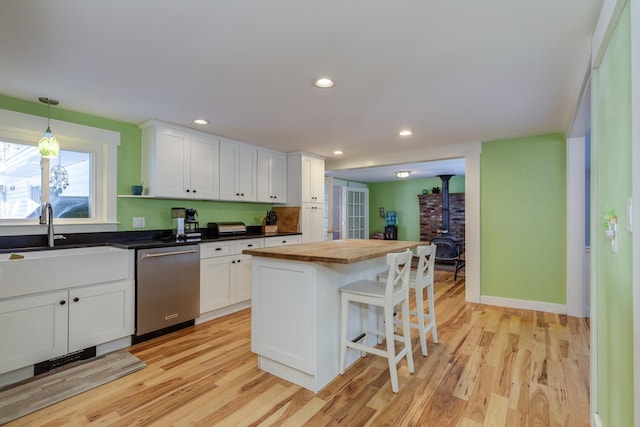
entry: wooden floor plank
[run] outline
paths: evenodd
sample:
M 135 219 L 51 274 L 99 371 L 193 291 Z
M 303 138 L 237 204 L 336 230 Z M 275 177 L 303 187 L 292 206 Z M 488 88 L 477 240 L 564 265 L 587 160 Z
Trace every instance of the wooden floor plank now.
M 372 355 L 357 360 L 348 370 L 316 394 L 259 370 L 256 357 L 250 350 L 250 309 L 132 346 L 129 350 L 147 364 L 147 368 L 12 422 L 6 426 L 128 425 L 216 425 L 289 426 L 348 425 L 352 426 L 383 425 L 493 426 L 548 425 L 585 426 L 589 420 L 589 321 L 555 314 L 466 303 L 463 276 L 454 283 L 452 272 L 436 270 L 435 297 L 439 341 L 436 345 L 428 335 L 428 357 L 422 357 L 417 331 L 411 330 L 415 369 L 414 375 L 409 374 L 403 361 L 399 370 L 400 392 L 392 393 L 386 360 Z

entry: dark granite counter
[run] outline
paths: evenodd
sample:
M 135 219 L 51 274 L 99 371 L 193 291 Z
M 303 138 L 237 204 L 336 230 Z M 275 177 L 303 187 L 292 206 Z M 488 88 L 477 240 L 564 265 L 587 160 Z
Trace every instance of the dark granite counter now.
M 207 234 L 207 229 L 201 229 L 202 237 L 198 240 L 176 240 L 172 230 L 156 230 L 134 231 L 89 233 L 72 233 L 64 234 L 65 240 L 56 240 L 54 249 L 76 248 L 107 245 L 127 249 L 142 249 L 173 246 L 179 246 L 188 244 L 270 237 L 278 237 L 296 235 L 301 233 L 263 233 L 260 226 L 249 226 L 245 235 L 213 236 Z M 35 235 L 0 236 L 0 253 L 19 252 L 52 249 L 47 246 L 47 236 L 43 234 Z

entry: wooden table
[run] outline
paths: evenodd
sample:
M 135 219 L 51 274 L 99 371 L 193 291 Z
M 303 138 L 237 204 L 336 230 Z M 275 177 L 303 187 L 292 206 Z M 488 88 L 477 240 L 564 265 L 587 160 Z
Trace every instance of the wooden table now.
M 242 252 L 252 256 L 252 351 L 258 354 L 259 368 L 313 391 L 317 392 L 338 375 L 340 342 L 340 287 L 358 279 L 375 279 L 377 273 L 387 270 L 385 254 L 417 247 L 421 242 L 379 240 L 335 240 L 270 248 L 248 249 Z M 354 339 L 362 330 L 360 311 L 356 305 L 350 308 L 349 336 Z M 352 364 L 359 356 L 359 352 L 349 351 L 346 364 Z M 375 321 L 375 313 L 369 313 L 369 322 Z

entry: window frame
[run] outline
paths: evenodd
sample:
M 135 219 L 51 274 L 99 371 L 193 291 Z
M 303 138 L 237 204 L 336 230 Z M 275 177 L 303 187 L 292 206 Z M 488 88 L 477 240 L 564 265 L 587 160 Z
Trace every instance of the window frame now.
M 117 227 L 117 148 L 121 142 L 119 132 L 51 119 L 51 127 L 58 139 L 61 149 L 87 152 L 92 154 L 92 195 L 91 206 L 92 218 L 56 218 L 55 223 L 57 233 L 115 231 Z M 8 142 L 36 145 L 47 123 L 44 117 L 0 109 L 0 138 Z M 40 234 L 46 232 L 36 219 L 0 219 L 0 236 L 5 235 Z M 48 190 L 48 183 L 43 182 L 43 190 L 45 183 Z

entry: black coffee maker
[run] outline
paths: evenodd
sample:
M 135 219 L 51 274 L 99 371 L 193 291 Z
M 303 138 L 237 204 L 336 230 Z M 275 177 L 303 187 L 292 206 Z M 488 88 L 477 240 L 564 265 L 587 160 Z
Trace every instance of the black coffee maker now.
M 192 233 L 197 231 L 199 227 L 199 224 L 197 220 L 197 210 L 195 209 L 185 208 L 185 233 Z

